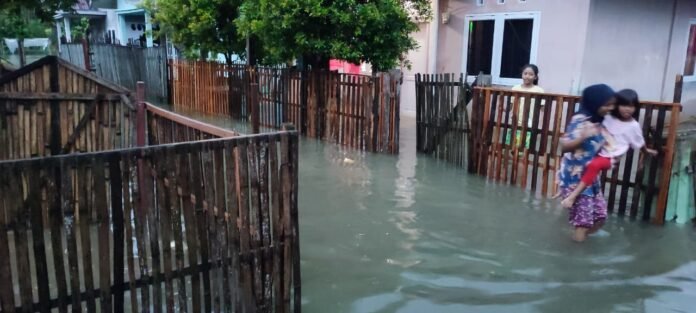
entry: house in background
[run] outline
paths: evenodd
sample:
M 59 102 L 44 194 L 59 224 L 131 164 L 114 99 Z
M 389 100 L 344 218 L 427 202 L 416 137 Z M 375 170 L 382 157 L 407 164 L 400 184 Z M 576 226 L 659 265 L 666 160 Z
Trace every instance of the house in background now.
M 420 31 L 414 34 L 421 48 L 410 52 L 409 58 L 413 65 L 411 70 L 405 70 L 405 81 L 402 90 L 402 111 L 415 115 L 415 92 L 413 80 L 415 73 L 468 73 L 470 83 L 479 72 L 491 75 L 493 84 L 507 87 L 520 83 L 520 70 L 525 63 L 536 63 L 540 69 L 540 85 L 548 92 L 570 94 L 578 94 L 582 88 L 591 84 L 603 82 L 617 89 L 634 88 L 644 100 L 672 101 L 676 74 L 684 74 L 682 101 L 685 119 L 696 114 L 696 1 L 689 0 L 440 0 L 433 2 L 434 18 L 431 22 L 421 24 Z
M 75 7 L 75 12 L 58 12 L 54 17 L 56 24 L 59 46 L 60 48 L 60 43 L 68 43 L 73 41 L 72 29 L 85 17 L 89 20 L 90 38 L 92 42 L 151 47 L 158 44 L 152 37 L 153 26 L 148 15 L 139 6 L 142 0 L 79 0 Z

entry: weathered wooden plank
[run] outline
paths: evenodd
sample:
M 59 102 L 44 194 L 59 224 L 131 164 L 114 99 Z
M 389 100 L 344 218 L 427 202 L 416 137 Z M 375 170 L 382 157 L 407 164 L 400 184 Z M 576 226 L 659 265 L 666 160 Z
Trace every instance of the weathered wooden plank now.
M 78 196 L 79 214 L 76 222 L 79 228 L 81 243 L 83 262 L 83 266 L 85 293 L 85 299 L 88 312 L 96 312 L 96 308 L 92 253 L 92 235 L 90 229 L 90 225 L 93 221 L 92 217 L 94 204 L 92 200 L 93 182 L 93 171 L 89 163 L 79 164 L 78 173 L 78 182 L 77 186 L 78 192 Z
M 259 154 L 259 177 L 260 215 L 261 236 L 263 248 L 262 251 L 271 253 L 263 253 L 263 266 L 262 270 L 263 288 L 263 303 L 262 310 L 269 311 L 273 310 L 272 297 L 272 269 L 273 269 L 271 228 L 270 205 L 271 199 L 269 195 L 269 150 L 268 146 L 276 143 L 269 143 L 268 138 L 260 139 Z
M 282 287 L 283 281 L 281 275 L 281 260 L 280 245 L 282 241 L 281 232 L 282 232 L 281 215 L 281 200 L 282 190 L 280 184 L 280 175 L 278 150 L 279 138 L 274 136 L 269 143 L 269 166 L 270 186 L 269 190 L 270 194 L 270 209 L 269 209 L 271 232 L 272 271 L 270 274 L 271 278 L 270 283 L 273 289 L 272 294 L 275 312 L 282 313 Z
M 157 151 L 155 154 L 156 161 L 153 162 L 156 178 L 157 209 L 160 218 L 158 222 L 161 235 L 161 242 L 163 262 L 165 291 L 165 300 L 167 312 L 175 312 L 174 292 L 172 270 L 171 233 L 171 211 L 172 205 L 168 190 L 172 188 L 171 183 L 168 179 L 167 175 L 166 164 L 167 157 L 165 151 Z
M 211 283 L 211 293 L 213 309 L 214 312 L 220 312 L 221 308 L 221 286 L 220 269 L 218 265 L 220 248 L 220 243 L 217 236 L 218 232 L 216 220 L 215 191 L 215 177 L 217 170 L 213 162 L 213 151 L 209 145 L 205 144 L 201 151 L 202 162 L 203 167 L 202 172 L 203 172 L 204 212 L 207 216 L 206 223 L 209 257 L 205 261 L 210 263 Z
M 54 271 L 56 282 L 56 286 L 58 297 L 58 308 L 61 313 L 67 312 L 67 299 L 68 289 L 66 279 L 66 273 L 64 265 L 63 243 L 62 239 L 63 223 L 63 217 L 61 204 L 62 182 L 61 175 L 68 175 L 63 173 L 61 167 L 57 166 L 51 169 L 52 180 L 50 184 L 51 187 L 47 193 L 49 195 L 50 207 L 51 235 L 53 257 Z
M 72 312 L 81 312 L 81 298 L 80 281 L 77 246 L 78 242 L 75 224 L 75 217 L 74 178 L 76 162 L 74 160 L 68 160 L 62 159 L 60 166 L 62 174 L 62 190 L 61 209 L 64 222 L 64 229 L 67 239 L 67 251 L 70 280 L 72 307 Z
M 163 277 L 161 270 L 160 233 L 159 220 L 158 222 L 159 212 L 156 203 L 155 190 L 162 190 L 156 187 L 158 178 L 154 161 L 155 157 L 151 156 L 144 160 L 143 168 L 144 182 L 142 188 L 142 200 L 147 209 L 143 212 L 147 217 L 147 222 L 150 245 L 150 253 L 152 260 L 151 270 L 153 278 L 152 297 L 153 312 L 161 312 L 162 308 L 162 290 L 161 288 Z
M 250 141 L 247 147 L 249 165 L 249 171 L 248 171 L 250 183 L 249 196 L 250 194 L 249 219 L 250 249 L 253 256 L 252 268 L 253 286 L 254 293 L 257 309 L 263 306 L 263 282 L 262 280 L 264 275 L 262 267 L 263 262 L 262 257 L 258 252 L 262 247 L 260 224 L 261 219 L 260 212 L 259 160 L 258 142 Z
M 229 296 L 230 306 L 227 311 L 241 312 L 239 274 L 239 231 L 238 227 L 239 209 L 239 202 L 237 188 L 236 151 L 236 142 L 226 141 L 224 147 L 225 169 L 227 202 L 225 216 L 227 222 L 228 242 L 226 246 L 227 253 L 230 257 L 228 268 L 231 284 L 231 288 Z
M 650 159 L 649 169 L 649 173 L 645 198 L 643 216 L 643 220 L 650 220 L 653 206 L 653 199 L 658 190 L 657 172 L 658 172 L 659 161 L 664 155 L 663 143 L 664 145 L 663 133 L 665 125 L 666 114 L 667 108 L 662 107 L 658 109 L 657 122 L 652 138 L 652 146 L 659 151 L 662 151 L 663 154 Z
M 541 194 L 546 196 L 550 195 L 548 191 L 549 184 L 550 164 L 550 160 L 551 156 L 556 154 L 556 151 L 548 152 L 549 133 L 551 126 L 552 109 L 554 108 L 553 97 L 545 97 L 544 106 L 542 127 L 540 147 L 538 154 L 539 154 L 543 157 L 542 180 Z
M 24 168 L 20 167 L 14 167 L 9 175 L 10 183 L 10 189 L 13 195 L 8 198 L 8 204 L 6 213 L 13 231 L 15 244 L 16 261 L 19 289 L 19 293 L 22 312 L 33 312 L 32 283 L 29 256 L 28 238 L 29 214 L 31 206 L 37 205 L 37 197 L 31 193 L 30 186 L 34 183 L 27 180 L 31 179 L 26 175 Z
M 667 200 L 673 164 L 674 153 L 676 148 L 675 145 L 679 120 L 681 105 L 676 104 L 671 107 L 670 113 L 669 130 L 665 148 L 663 151 L 664 155 L 663 157 L 662 170 L 658 192 L 658 196 L 655 216 L 653 222 L 659 224 L 664 224 L 665 219 Z M 681 76 L 678 76 L 678 84 L 680 84 Z M 675 100 L 678 98 L 675 95 Z
M 109 160 L 109 177 L 111 201 L 111 209 L 112 221 L 111 226 L 113 230 L 113 280 L 114 288 L 112 289 L 115 312 L 123 312 L 124 306 L 124 257 L 124 218 L 123 195 L 123 188 L 122 184 L 121 171 L 126 170 L 121 168 L 121 155 L 117 154 L 113 154 Z
M 632 203 L 630 211 L 630 216 L 633 218 L 637 217 L 640 197 L 643 192 L 643 187 L 644 185 L 643 180 L 645 165 L 644 154 L 641 154 L 639 158 L 639 165 L 635 177 L 635 186 L 633 190 L 633 194 Z M 652 117 L 653 109 L 645 106 L 645 113 L 643 123 L 643 135 L 646 139 L 646 143 L 649 143 L 650 137 L 648 136 L 650 131 L 650 126 L 652 122 Z
M 84 113 L 76 124 L 67 140 L 67 142 L 61 150 L 61 154 L 65 154 L 69 152 L 73 147 L 77 139 L 87 131 L 86 127 L 91 119 L 91 117 L 98 102 L 92 101 L 88 106 Z
M 202 310 L 201 301 L 201 289 L 199 267 L 198 242 L 195 216 L 195 204 L 196 198 L 192 194 L 190 185 L 196 184 L 192 181 L 190 155 L 184 151 L 179 151 L 178 165 L 176 171 L 178 177 L 179 187 L 181 191 L 181 197 L 188 256 L 189 262 L 189 266 L 192 270 L 191 281 L 191 302 L 194 313 Z
M 28 203 L 30 207 L 33 248 L 36 276 L 38 288 L 39 311 L 43 313 L 50 312 L 50 296 L 49 281 L 46 250 L 45 249 L 45 243 L 43 219 L 44 198 L 42 194 L 47 191 L 47 181 L 45 176 L 48 171 L 42 170 L 38 165 L 33 165 L 28 172 L 28 177 L 30 180 L 30 187 L 35 193 Z M 4 214 L 1 209 L 0 214 Z M 1 228 L 0 232 L 5 232 Z M 7 282 L 11 280 L 2 280 Z M 0 279 L 4 278 L 0 276 Z
M 134 251 L 135 247 L 133 240 L 134 234 L 133 226 L 134 204 L 134 198 L 132 193 L 132 189 L 134 182 L 132 181 L 134 165 L 134 154 L 126 154 L 123 158 L 123 170 L 121 171 L 124 215 L 125 237 L 125 246 L 127 262 L 128 278 L 128 283 L 131 308 L 131 312 L 138 312 L 139 305 L 136 286 L 135 259 Z
M 496 111 L 494 122 L 495 124 L 493 131 L 493 138 L 491 144 L 491 165 L 488 173 L 488 177 L 496 180 L 500 180 L 500 173 L 502 164 L 502 149 L 499 149 L 502 145 L 500 141 L 501 130 L 503 121 L 502 121 L 504 109 L 505 109 L 504 104 L 505 100 L 503 95 L 499 94 L 497 97 L 495 112 Z
M 240 300 L 243 311 L 253 311 L 255 307 L 254 289 L 251 272 L 253 267 L 249 264 L 254 260 L 249 256 L 251 243 L 250 228 L 250 211 L 249 204 L 250 192 L 249 177 L 248 146 L 246 141 L 240 142 L 235 151 L 237 186 L 236 192 L 238 196 L 240 245 L 239 254 L 246 257 L 240 258 L 241 268 L 241 273 L 239 283 L 242 297 Z
M 532 123 L 532 127 L 530 133 L 531 136 L 530 141 L 530 146 L 528 152 L 533 154 L 532 167 L 532 171 L 531 184 L 530 189 L 534 192 L 537 190 L 539 166 L 538 168 L 539 158 L 540 152 L 537 147 L 539 135 L 539 121 L 541 112 L 541 108 L 543 104 L 542 101 L 543 98 L 538 94 L 535 95 L 531 94 L 528 97 L 533 99 L 532 103 L 533 107 Z M 545 137 L 541 139 L 546 140 Z
M 112 312 L 111 285 L 111 251 L 109 242 L 110 232 L 109 205 L 107 201 L 106 179 L 105 176 L 106 166 L 104 160 L 95 156 L 92 159 L 92 166 L 94 178 L 94 187 L 95 207 L 97 219 L 99 226 L 99 272 L 100 294 L 100 308 L 101 312 Z
M 526 143 L 528 138 L 528 133 L 530 130 L 528 124 L 531 118 L 530 113 L 533 114 L 531 111 L 532 101 L 531 96 L 522 94 L 523 95 L 524 102 L 522 105 L 523 114 L 522 121 L 522 128 L 520 136 L 519 144 L 522 151 L 522 158 L 521 162 L 522 172 L 520 178 L 520 187 L 525 188 L 527 187 L 527 179 L 529 168 L 529 157 L 530 149 L 526 147 Z
M 282 208 L 281 212 L 282 230 L 281 237 L 283 241 L 282 296 L 283 310 L 280 312 L 290 312 L 291 308 L 291 301 L 290 297 L 291 293 L 292 269 L 293 263 L 291 250 L 292 238 L 291 218 L 292 194 L 292 170 L 290 147 L 291 143 L 289 134 L 281 134 L 280 159 L 280 174 L 282 198 Z
M 170 197 L 171 205 L 171 226 L 174 242 L 175 270 L 181 270 L 185 268 L 184 257 L 183 230 L 181 224 L 183 205 L 183 198 L 177 173 L 177 159 L 181 156 L 170 147 L 166 150 L 167 152 L 166 170 L 169 183 L 168 194 L 164 196 Z M 186 277 L 181 274 L 177 283 L 178 305 L 178 312 L 188 312 L 187 302 L 186 281 Z
M 195 197 L 195 207 L 197 228 L 196 227 L 199 244 L 201 262 L 205 265 L 209 262 L 209 252 L 207 228 L 207 215 L 204 209 L 204 204 L 205 196 L 203 190 L 203 175 L 200 148 L 190 153 L 191 161 L 191 169 L 192 183 L 191 188 Z M 210 271 L 202 271 L 203 281 L 203 292 L 204 308 L 205 312 L 211 312 L 212 308 Z
M 214 178 L 215 188 L 215 205 L 214 210 L 217 230 L 216 235 L 219 246 L 218 245 L 220 259 L 217 266 L 222 270 L 220 275 L 222 287 L 221 293 L 222 301 L 222 311 L 232 311 L 232 304 L 230 294 L 229 257 L 228 228 L 226 206 L 226 194 L 225 181 L 227 177 L 225 172 L 224 149 L 223 145 L 217 145 L 212 148 L 214 167 L 216 169 Z
M 299 156 L 298 138 L 297 134 L 292 134 L 290 137 L 289 153 L 291 157 L 290 166 L 291 164 L 291 182 L 292 186 L 291 190 L 290 215 L 292 230 L 293 242 L 292 240 L 293 248 L 292 255 L 293 271 L 292 275 L 293 279 L 294 312 L 301 312 L 302 300 L 301 286 L 300 253 L 300 243 L 298 201 L 298 194 L 299 178 L 298 174 Z
M 4 282 L 12 282 L 12 272 L 10 258 L 10 243 L 8 233 L 11 226 L 7 223 L 12 221 L 7 219 L 7 214 L 10 210 L 9 205 L 9 195 L 12 194 L 10 179 L 4 179 L 0 181 L 0 279 Z M 15 302 L 13 288 L 8 288 L 12 284 L 4 284 L 0 289 L 0 306 L 3 312 L 14 312 L 15 308 Z M 0 172 L 5 173 L 10 173 L 10 166 L 0 165 Z

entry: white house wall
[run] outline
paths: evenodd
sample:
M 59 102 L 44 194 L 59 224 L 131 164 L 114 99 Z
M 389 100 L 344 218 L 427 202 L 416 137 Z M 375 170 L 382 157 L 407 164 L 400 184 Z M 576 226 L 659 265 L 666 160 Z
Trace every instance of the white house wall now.
M 696 19 L 696 1 L 690 0 L 679 0 L 677 4 L 677 13 L 674 20 L 671 44 L 669 51 L 669 57 L 666 74 L 664 82 L 662 99 L 669 102 L 673 99 L 674 85 L 676 74 L 682 74 L 684 70 L 688 42 L 687 41 L 689 22 L 692 19 Z M 682 103 L 684 108 L 682 116 L 685 119 L 696 115 L 696 81 L 694 82 L 685 82 L 683 86 Z
M 586 49 L 582 69 L 582 86 L 598 83 L 606 83 L 617 89 L 628 88 L 635 89 L 644 100 L 661 100 L 670 43 L 670 33 L 674 8 L 674 1 L 656 0 L 614 0 L 610 1 L 596 0 L 592 2 Z
M 124 34 L 122 44 L 127 44 L 129 41 L 129 39 L 134 41 L 132 42 L 137 42 L 141 36 L 145 33 L 146 23 L 144 15 L 140 14 L 141 15 L 124 15 L 122 16 L 124 23 L 123 28 Z M 137 28 L 134 30 L 131 28 L 133 27 Z M 139 31 L 138 27 L 141 27 Z
M 121 30 L 119 26 L 119 19 L 117 14 L 115 10 L 102 10 L 105 11 L 107 15 L 106 20 L 106 27 L 109 31 L 113 30 L 114 32 L 115 39 L 122 38 Z
M 415 73 L 426 73 L 428 65 L 429 37 L 429 24 L 424 23 L 419 25 L 420 30 L 412 35 L 419 45 L 418 49 L 409 52 L 407 58 L 411 64 L 411 69 L 405 68 L 402 69 L 404 77 L 401 89 L 400 101 L 401 112 L 405 114 L 415 116 L 416 109 L 415 105 L 416 101 L 415 88 Z
M 142 1 L 143 0 L 118 0 L 117 3 L 117 9 L 122 10 L 138 9 L 140 7 L 138 7 Z
M 497 0 L 484 0 L 484 6 L 478 6 L 475 0 L 440 0 L 440 13 L 449 11 L 450 15 L 448 23 L 439 25 L 439 37 L 437 71 L 443 73 L 453 72 L 458 73 L 462 71 L 463 48 L 463 38 L 469 34 L 465 22 L 466 15 L 475 14 L 507 13 L 520 12 L 540 12 L 539 32 L 536 63 L 540 69 L 540 85 L 548 92 L 568 93 L 577 91 L 585 43 L 590 0 L 528 0 L 524 2 L 517 0 L 506 0 L 504 4 L 498 4 Z

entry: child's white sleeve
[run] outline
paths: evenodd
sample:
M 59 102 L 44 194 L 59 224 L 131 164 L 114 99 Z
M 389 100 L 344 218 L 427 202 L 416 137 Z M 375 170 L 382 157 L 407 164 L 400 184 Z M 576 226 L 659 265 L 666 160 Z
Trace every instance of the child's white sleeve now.
M 646 145 L 645 140 L 643 136 L 642 130 L 639 123 L 635 122 L 633 125 L 630 138 L 630 144 L 633 149 L 637 150 L 642 148 Z

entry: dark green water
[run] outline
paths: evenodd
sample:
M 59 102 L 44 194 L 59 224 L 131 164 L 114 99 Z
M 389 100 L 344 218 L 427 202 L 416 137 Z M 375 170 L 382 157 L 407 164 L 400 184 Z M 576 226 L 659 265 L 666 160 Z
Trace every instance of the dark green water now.
M 532 197 L 520 189 L 488 183 L 482 178 L 469 175 L 463 170 L 415 153 L 415 122 L 405 117 L 402 121 L 401 153 L 397 156 L 363 153 L 303 138 L 300 148 L 300 216 L 303 312 L 570 312 L 696 312 L 696 233 L 691 226 L 671 224 L 662 227 L 611 218 L 603 231 L 581 244 L 572 243 L 565 213 L 554 201 Z M 230 127 L 227 121 L 209 117 L 208 122 Z M 231 125 L 241 131 L 244 127 Z

